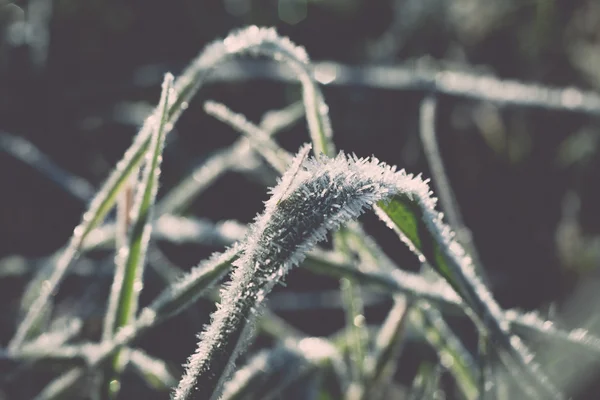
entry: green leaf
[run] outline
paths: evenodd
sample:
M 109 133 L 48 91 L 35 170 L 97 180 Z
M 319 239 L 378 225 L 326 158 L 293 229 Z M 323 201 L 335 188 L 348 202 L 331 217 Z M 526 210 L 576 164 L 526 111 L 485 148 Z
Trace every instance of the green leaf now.
M 165 139 L 165 127 L 168 117 L 169 97 L 172 87 L 174 78 L 171 74 L 167 74 L 163 82 L 161 98 L 159 105 L 160 114 L 155 115 L 155 128 L 151 138 L 149 151 L 142 179 L 137 188 L 138 197 L 131 210 L 131 226 L 125 226 L 126 235 L 125 242 L 121 248 L 117 250 L 117 266 L 109 300 L 109 305 L 105 318 L 104 340 L 109 340 L 118 330 L 131 323 L 136 313 L 138 306 L 138 298 L 143 286 L 143 271 L 152 229 L 153 210 L 157 193 L 162 155 Z M 118 377 L 121 371 L 123 352 L 119 352 L 114 356 L 112 364 L 107 372 L 105 386 L 109 390 L 111 399 L 116 397 L 119 388 Z M 124 213 L 128 211 L 126 206 Z

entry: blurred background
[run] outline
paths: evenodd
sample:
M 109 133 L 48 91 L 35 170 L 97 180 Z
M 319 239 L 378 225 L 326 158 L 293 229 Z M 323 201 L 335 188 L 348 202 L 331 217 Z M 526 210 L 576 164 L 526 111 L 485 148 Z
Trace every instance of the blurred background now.
M 0 277 L 0 344 L 5 345 L 14 332 L 19 300 L 39 258 L 50 255 L 67 242 L 94 190 L 103 182 L 158 99 L 163 74 L 169 71 L 177 75 L 208 42 L 225 36 L 232 29 L 251 24 L 277 27 L 278 32 L 304 47 L 321 72 L 324 95 L 329 106 L 336 146 L 345 152 L 371 156 L 429 178 L 430 174 L 419 137 L 419 106 L 431 88 L 420 84 L 403 85 L 378 75 L 377 67 L 401 68 L 415 75 L 450 70 L 475 76 L 482 75 L 534 84 L 596 91 L 600 85 L 600 2 L 593 0 L 173 0 L 103 0 L 0 0 L 0 255 L 3 273 Z M 439 93 L 436 117 L 437 133 L 442 157 L 460 208 L 486 270 L 492 291 L 504 308 L 538 309 L 562 319 L 567 326 L 589 326 L 594 323 L 590 297 L 596 286 L 600 256 L 599 126 L 598 113 L 494 103 L 471 97 Z M 170 136 L 165 156 L 159 199 L 213 151 L 233 143 L 239 136 L 231 128 L 207 116 L 201 107 L 205 99 L 220 101 L 257 122 L 267 110 L 279 109 L 301 99 L 300 88 L 251 58 L 238 61 L 240 66 L 248 65 L 247 74 L 225 69 L 196 96 Z M 226 218 L 249 223 L 267 198 L 264 182 L 235 173 L 226 173 L 186 209 L 184 213 L 217 222 Z M 108 275 L 92 280 L 79 276 L 67 278 L 58 296 L 67 305 L 85 296 L 105 299 L 112 278 Z M 280 310 L 287 319 L 312 335 L 327 335 L 343 324 L 343 312 L 329 309 L 326 322 L 314 324 L 315 315 L 297 310 Z M 365 227 L 379 239 L 387 253 L 407 269 L 417 270 L 418 263 L 373 216 L 364 218 Z M 195 336 L 182 332 L 175 348 L 161 345 L 161 329 L 143 337 L 154 353 L 179 365 L 194 348 Z M 223 246 L 159 244 L 170 261 L 186 269 Z M 335 287 L 335 283 L 295 270 L 287 279 L 286 291 L 311 292 Z M 282 146 L 293 152 L 309 139 L 303 119 L 277 137 Z M 78 178 L 75 190 L 61 184 L 60 171 L 47 166 L 51 163 Z M 102 308 L 85 325 L 90 338 L 99 334 Z M 146 303 L 162 288 L 150 278 L 141 300 Z M 85 258 L 94 262 L 111 257 L 100 251 Z M 384 317 L 386 308 L 373 308 L 373 322 Z

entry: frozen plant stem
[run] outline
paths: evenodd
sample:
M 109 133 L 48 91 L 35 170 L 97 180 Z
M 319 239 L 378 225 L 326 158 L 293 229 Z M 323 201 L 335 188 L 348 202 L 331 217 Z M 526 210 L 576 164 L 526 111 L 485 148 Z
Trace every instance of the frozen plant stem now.
M 449 224 L 457 234 L 459 242 L 464 245 L 472 258 L 478 274 L 485 280 L 484 271 L 476 248 L 473 243 L 470 230 L 466 227 L 444 166 L 436 135 L 436 125 L 435 121 L 437 108 L 437 99 L 432 95 L 428 95 L 422 101 L 420 109 L 420 126 L 419 131 L 424 151 L 433 179 L 434 185 Z
M 307 251 L 317 242 L 325 237 L 326 232 L 358 217 L 364 208 L 397 196 L 403 196 L 421 207 L 427 228 L 442 246 L 447 246 L 446 253 L 460 254 L 449 230 L 442 224 L 427 185 L 419 179 L 373 160 L 349 158 L 342 154 L 333 159 L 322 157 L 302 161 L 309 148 L 305 146 L 295 158 L 292 165 L 272 192 L 272 197 L 266 204 L 265 212 L 256 220 L 242 246 L 242 256 L 234 262 L 235 268 L 230 282 L 222 291 L 222 301 L 212 318 L 212 322 L 200 336 L 197 351 L 190 357 L 185 374 L 176 390 L 174 400 L 217 399 L 223 384 L 230 374 L 236 357 L 243 349 L 251 333 L 253 314 L 258 312 L 266 295 L 291 267 L 302 261 Z M 490 296 L 483 296 L 477 307 L 482 307 L 494 316 L 499 327 L 492 329 L 493 335 L 509 335 L 503 318 L 495 312 L 497 305 Z M 549 392 L 553 390 L 545 379 L 540 378 L 541 372 L 536 370 L 531 376 L 541 380 L 540 385 Z M 516 344 L 514 339 L 495 337 L 505 346 Z M 529 359 L 524 368 L 532 365 Z M 519 354 L 522 348 L 512 350 Z M 478 288 L 478 295 L 484 288 Z

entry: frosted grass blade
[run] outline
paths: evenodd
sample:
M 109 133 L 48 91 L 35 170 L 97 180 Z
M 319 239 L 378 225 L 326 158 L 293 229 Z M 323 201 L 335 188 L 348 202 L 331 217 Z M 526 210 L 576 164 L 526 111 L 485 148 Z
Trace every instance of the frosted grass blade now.
M 252 145 L 278 172 L 283 173 L 290 158 L 289 153 L 275 145 L 268 133 L 251 123 L 241 114 L 235 113 L 223 104 L 212 101 L 207 101 L 204 105 L 204 110 L 210 115 L 230 125 L 235 129 L 249 138 Z
M 436 191 L 439 195 L 441 204 L 446 216 L 448 223 L 457 234 L 459 242 L 463 244 L 472 258 L 476 271 L 484 282 L 486 278 L 480 258 L 476 248 L 473 243 L 470 230 L 466 227 L 444 166 L 436 136 L 436 128 L 435 119 L 437 108 L 437 99 L 430 95 L 424 98 L 420 107 L 420 126 L 419 131 L 421 140 L 426 158 L 429 165 Z
M 339 359 L 340 355 L 333 345 L 321 338 L 288 339 L 281 345 L 271 350 L 263 350 L 252 357 L 246 365 L 236 371 L 230 380 L 226 383 L 220 400 L 263 399 L 273 398 L 277 393 L 281 393 L 289 385 L 307 375 L 327 366 L 335 358 Z
M 360 393 L 365 393 L 365 378 L 364 363 L 367 352 L 368 340 L 368 333 L 366 327 L 364 313 L 364 303 L 361 289 L 356 281 L 348 277 L 342 277 L 340 280 L 340 287 L 342 303 L 344 311 L 346 328 L 351 332 L 347 337 L 348 342 L 349 354 L 351 360 L 350 367 L 352 382 L 346 392 L 346 399 L 350 400 L 358 397 Z M 356 256 L 355 252 L 348 240 L 348 227 L 344 226 L 337 231 L 333 233 L 333 245 L 337 253 L 344 257 L 348 261 L 353 260 Z
M 334 159 L 321 158 L 305 160 L 299 168 L 292 166 L 273 190 L 271 199 L 267 202 L 265 212 L 256 221 L 244 243 L 243 256 L 236 261 L 231 283 L 223 291 L 221 304 L 211 323 L 201 335 L 197 351 L 190 358 L 185 376 L 181 380 L 174 399 L 206 399 L 218 397 L 224 380 L 231 374 L 231 364 L 243 347 L 252 329 L 248 321 L 255 309 L 259 310 L 265 295 L 269 292 L 277 280 L 284 276 L 288 269 L 302 261 L 307 251 L 330 230 L 359 216 L 363 208 L 399 194 L 417 196 L 424 187 L 421 181 L 381 164 L 376 160 L 349 158 L 342 154 Z M 305 148 L 295 158 L 293 165 L 304 158 Z M 428 188 L 423 199 L 429 199 Z M 437 216 L 431 205 L 430 213 Z
M 177 384 L 177 380 L 173 377 L 165 363 L 161 360 L 151 356 L 139 349 L 128 349 L 128 357 L 129 365 L 135 370 L 138 375 L 144 379 L 149 386 L 158 391 L 165 391 Z
M 460 298 L 445 282 L 441 281 L 432 283 L 417 274 L 400 270 L 386 271 L 364 271 L 343 261 L 340 257 L 322 252 L 317 252 L 313 250 L 307 256 L 302 266 L 316 273 L 339 278 L 348 277 L 355 280 L 363 285 L 371 285 L 392 294 L 404 295 L 417 299 L 424 299 L 447 312 L 460 315 L 464 313 L 463 305 Z
M 167 193 L 157 205 L 158 215 L 182 212 L 190 203 L 194 199 L 214 182 L 220 176 L 229 169 L 239 169 L 246 163 L 240 163 L 240 159 L 245 159 L 252 156 L 248 151 L 248 138 L 240 138 L 233 145 L 226 149 L 217 151 L 207 158 L 202 164 L 197 167 L 173 189 Z M 295 103 L 283 109 L 267 112 L 263 118 L 260 127 L 267 134 L 272 135 L 295 123 L 303 114 L 303 103 Z
M 376 337 L 374 348 L 365 361 L 365 389 L 362 398 L 363 400 L 381 398 L 392 377 L 396 370 L 398 359 L 402 349 L 404 336 L 403 332 L 405 328 L 411 304 L 402 296 L 394 296 L 394 303 Z

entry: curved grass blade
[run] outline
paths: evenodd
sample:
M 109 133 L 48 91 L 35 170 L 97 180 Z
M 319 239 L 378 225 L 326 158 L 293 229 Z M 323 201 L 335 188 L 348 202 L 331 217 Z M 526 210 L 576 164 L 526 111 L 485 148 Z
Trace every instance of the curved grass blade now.
M 301 261 L 310 247 L 323 238 L 326 232 L 359 216 L 363 208 L 394 196 L 417 197 L 423 189 L 427 189 L 421 201 L 429 200 L 429 190 L 423 182 L 374 160 L 349 158 L 341 154 L 334 159 L 323 158 L 306 160 L 299 168 L 292 167 L 272 192 L 272 198 L 267 202 L 264 214 L 257 219 L 243 246 L 243 256 L 236 261 L 231 283 L 223 290 L 221 306 L 213 316 L 212 322 L 201 335 L 196 353 L 191 356 L 185 373 L 175 393 L 175 399 L 210 399 L 218 396 L 224 381 L 230 374 L 232 362 L 244 346 L 252 329 L 248 320 L 260 307 L 264 298 L 278 280 L 284 276 L 288 269 Z M 432 208 L 425 208 L 437 224 L 438 216 L 430 202 L 425 204 Z M 295 159 L 293 164 L 304 157 L 305 147 Z M 282 193 L 290 193 L 282 197 Z
M 366 354 L 366 332 L 364 328 L 364 317 L 363 306 L 360 293 L 360 288 L 350 279 L 342 276 L 340 283 L 346 318 L 346 324 L 354 334 L 348 337 L 351 342 L 351 351 L 353 379 L 352 393 L 359 392 L 364 392 L 362 364 Z M 208 101 L 204 107 L 207 113 L 230 125 L 235 129 L 248 137 L 255 148 L 278 172 L 283 173 L 286 165 L 291 157 L 288 152 L 282 149 L 270 138 L 268 134 L 247 120 L 243 115 L 235 113 L 224 105 L 216 102 Z M 350 252 L 349 248 L 345 245 L 344 228 L 334 234 L 334 244 L 339 252 Z M 303 158 L 307 156 L 308 152 L 298 159 L 297 167 L 304 161 Z M 276 204 L 287 194 L 287 189 L 282 191 L 279 199 Z M 298 171 L 296 169 L 289 179 L 292 183 Z M 315 135 L 312 135 L 315 148 L 320 144 L 315 141 Z
M 436 191 L 439 195 L 441 204 L 450 225 L 457 234 L 459 240 L 466 248 L 473 260 L 476 271 L 485 282 L 486 278 L 478 252 L 471 239 L 471 232 L 466 226 L 463 219 L 454 193 L 442 159 L 436 136 L 435 118 L 437 107 L 437 101 L 434 96 L 430 95 L 424 98 L 420 107 L 420 126 L 419 131 L 421 140 L 426 158 L 429 165 Z
M 205 80 L 205 77 L 216 65 L 234 55 L 250 53 L 269 56 L 276 60 L 282 60 L 290 65 L 298 75 L 304 91 L 304 100 L 308 124 L 315 141 L 325 151 L 334 151 L 331 142 L 331 130 L 326 108 L 319 91 L 309 71 L 309 59 L 304 49 L 293 44 L 289 39 L 278 36 L 275 30 L 252 26 L 232 32 L 227 38 L 210 43 L 173 84 L 174 90 L 172 103 L 168 107 L 166 130 L 170 130 Z M 147 151 L 160 111 L 158 107 L 145 122 L 132 144 L 114 170 L 93 199 L 65 249 L 60 255 L 49 278 L 18 328 L 15 335 L 9 344 L 9 351 L 13 351 L 22 345 L 38 316 L 63 278 L 65 273 L 72 262 L 77 256 L 86 237 L 104 218 L 113 206 L 120 191 L 129 177 L 142 160 Z
M 424 299 L 450 314 L 464 314 L 463 304 L 459 296 L 443 281 L 430 282 L 417 274 L 401 270 L 385 271 L 365 271 L 345 262 L 342 258 L 325 252 L 312 250 L 308 254 L 302 266 L 315 273 L 339 278 L 348 277 L 355 280 L 363 285 L 371 285 L 391 294 L 404 295 L 416 299 Z

